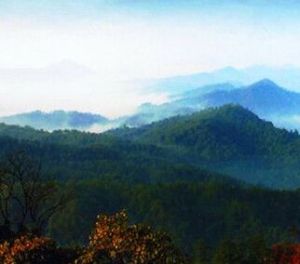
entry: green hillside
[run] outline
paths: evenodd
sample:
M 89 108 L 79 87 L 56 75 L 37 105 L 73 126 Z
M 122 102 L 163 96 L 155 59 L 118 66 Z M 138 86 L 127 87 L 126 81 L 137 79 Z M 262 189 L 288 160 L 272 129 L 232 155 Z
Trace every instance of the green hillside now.
M 236 105 L 226 105 L 219 108 L 212 108 L 190 115 L 171 118 L 139 128 L 131 129 L 118 129 L 111 132 L 110 133 L 121 138 L 145 144 L 153 144 L 169 150 L 176 154 L 180 153 L 185 160 L 190 163 L 232 175 L 238 178 L 252 183 L 256 183 L 274 187 L 288 187 L 290 188 L 300 186 L 300 163 L 298 157 L 300 153 L 300 138 L 297 132 L 293 132 L 274 127 L 271 122 L 264 121 L 251 112 L 240 106 Z

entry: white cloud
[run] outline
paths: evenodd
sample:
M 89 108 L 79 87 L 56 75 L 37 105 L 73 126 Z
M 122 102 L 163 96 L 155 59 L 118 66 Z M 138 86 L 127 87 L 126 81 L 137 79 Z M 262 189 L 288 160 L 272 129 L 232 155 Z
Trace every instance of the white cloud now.
M 194 17 L 189 20 L 185 15 L 170 19 L 146 20 L 140 19 L 100 20 L 100 18 L 91 20 L 74 20 L 64 23 L 55 21 L 51 23 L 42 21 L 38 23 L 24 18 L 8 18 L 0 20 L 0 67 L 5 68 L 16 68 L 21 67 L 28 69 L 36 67 L 36 71 L 24 70 L 2 71 L 0 78 L 1 113 L 16 112 L 34 109 L 51 110 L 55 108 L 74 109 L 98 112 L 112 116 L 133 111 L 138 104 L 150 100 L 157 102 L 164 100 L 164 95 L 153 96 L 140 94 L 138 87 L 129 87 L 119 80 L 127 79 L 155 77 L 182 74 L 204 70 L 209 70 L 229 65 L 243 67 L 254 64 L 280 65 L 285 64 L 297 64 L 300 60 L 300 29 L 295 25 L 287 27 L 283 26 L 278 28 L 274 25 L 266 23 L 260 25 L 248 23 L 244 24 L 235 24 L 236 21 L 209 21 Z M 39 68 L 65 59 L 74 61 L 89 68 L 97 73 L 89 75 L 74 73 L 74 78 L 70 78 L 62 72 L 57 75 L 39 70 Z

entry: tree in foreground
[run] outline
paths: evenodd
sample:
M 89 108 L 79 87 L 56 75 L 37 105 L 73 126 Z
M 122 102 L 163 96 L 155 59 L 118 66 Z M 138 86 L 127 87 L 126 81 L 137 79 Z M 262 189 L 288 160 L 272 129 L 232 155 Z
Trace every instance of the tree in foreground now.
M 35 161 L 23 152 L 18 152 L 8 156 L 0 167 L 0 231 L 0 240 L 10 239 L 13 233 L 19 234 L 29 232 L 40 235 L 47 225 L 50 218 L 60 210 L 64 208 L 69 199 L 69 195 L 60 191 L 58 184 L 44 179 L 41 169 L 40 163 Z
M 3 264 L 69 264 L 74 263 L 74 261 L 79 255 L 81 251 L 77 249 L 67 248 L 57 248 L 55 241 L 47 237 L 39 237 L 31 235 L 23 235 L 10 242 L 6 241 L 0 244 L 0 263 Z
M 55 243 L 51 239 L 42 237 L 31 237 L 26 235 L 14 240 L 13 242 L 3 242 L 0 246 L 0 262 L 4 264 L 19 264 L 24 263 L 37 264 L 50 263 L 51 260 L 53 260 L 55 248 Z
M 127 264 L 125 263 L 140 264 L 166 264 L 177 263 L 181 264 L 186 263 L 186 259 L 172 243 L 170 238 L 164 233 L 153 231 L 150 227 L 142 225 L 129 225 L 128 220 L 128 215 L 124 210 L 111 216 L 105 215 L 98 216 L 95 229 L 92 233 L 89 244 L 84 253 L 76 262 L 79 264 L 104 263 Z

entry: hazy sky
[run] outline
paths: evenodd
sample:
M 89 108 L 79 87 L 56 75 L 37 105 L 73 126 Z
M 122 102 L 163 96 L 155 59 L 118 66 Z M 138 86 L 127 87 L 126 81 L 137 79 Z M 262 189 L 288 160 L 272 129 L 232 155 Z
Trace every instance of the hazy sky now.
M 149 101 L 159 102 L 164 99 L 164 95 L 143 95 L 134 87 L 124 86 L 120 80 L 169 76 L 201 71 L 207 71 L 226 66 L 244 67 L 257 64 L 263 64 L 272 66 L 289 64 L 300 66 L 300 1 L 285 0 L 223 1 L 206 0 L 201 1 L 149 0 L 0 0 L 0 69 L 0 114 L 4 114 L 37 109 L 48 110 L 60 108 L 99 112 L 107 115 L 114 116 L 132 111 L 140 102 Z

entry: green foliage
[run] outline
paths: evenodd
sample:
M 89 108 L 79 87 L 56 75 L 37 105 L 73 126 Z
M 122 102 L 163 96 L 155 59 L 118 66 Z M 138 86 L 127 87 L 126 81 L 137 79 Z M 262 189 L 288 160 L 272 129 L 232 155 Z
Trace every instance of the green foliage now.
M 128 140 L 145 144 L 154 144 L 170 151 L 176 154 L 192 164 L 216 171 L 228 174 L 242 180 L 252 183 L 266 185 L 270 187 L 289 188 L 293 188 L 300 185 L 300 162 L 298 158 L 300 151 L 300 138 L 297 132 L 290 132 L 284 129 L 275 128 L 271 122 L 266 122 L 251 112 L 237 105 L 227 105 L 217 108 L 211 108 L 191 115 L 174 117 L 139 128 L 133 129 L 118 129 L 108 133 L 110 134 Z
M 159 184 L 127 184 L 123 182 L 98 180 L 85 180 L 77 183 L 75 192 L 77 196 L 70 207 L 62 214 L 57 215 L 50 223 L 49 234 L 64 244 L 84 244 L 92 226 L 97 212 L 103 212 L 112 213 L 126 207 L 131 219 L 135 222 L 141 222 L 152 226 L 159 230 L 166 231 L 182 249 L 191 254 L 195 252 L 196 257 L 199 252 L 197 246 L 200 240 L 204 241 L 209 255 L 220 241 L 226 237 L 231 240 L 244 240 L 251 237 L 255 234 L 263 235 L 268 245 L 282 241 L 294 241 L 294 237 L 290 233 L 288 229 L 293 226 L 300 226 L 300 211 L 298 205 L 300 198 L 300 191 L 277 191 L 236 185 L 229 183 L 215 181 L 193 182 L 183 182 Z
M 81 245 L 87 242 L 88 235 L 98 212 L 112 213 L 127 208 L 132 221 L 146 223 L 159 230 L 168 232 L 176 244 L 195 257 L 195 262 L 204 263 L 214 255 L 214 261 L 236 261 L 242 257 L 238 254 L 246 253 L 250 256 L 245 263 L 255 263 L 254 255 L 246 250 L 238 251 L 243 246 L 259 255 L 265 250 L 258 240 L 252 248 L 250 239 L 255 233 L 263 235 L 268 245 L 281 241 L 293 241 L 288 228 L 300 226 L 300 190 L 291 191 L 275 190 L 250 186 L 222 175 L 227 173 L 241 179 L 256 183 L 266 184 L 272 187 L 289 188 L 300 186 L 300 163 L 298 159 L 300 152 L 300 136 L 296 133 L 274 128 L 272 124 L 264 121 L 243 108 L 235 106 L 226 106 L 218 109 L 212 109 L 186 117 L 177 117 L 137 129 L 124 128 L 104 134 L 83 133 L 76 131 L 58 131 L 51 133 L 24 128 L 0 125 L 0 155 L 19 149 L 25 150 L 34 158 L 42 161 L 45 180 L 54 179 L 60 182 L 66 192 L 71 187 L 76 197 L 63 212 L 52 217 L 47 232 L 62 245 Z M 216 255 L 214 250 L 226 236 L 228 241 L 220 245 Z M 231 252 L 228 244 L 237 249 L 237 253 Z M 68 181 L 74 183 L 69 187 Z M 199 241 L 204 241 L 202 246 Z
M 297 158 L 300 154 L 300 137 L 298 133 L 276 128 L 271 123 L 260 119 L 248 110 L 236 105 L 228 105 L 218 108 L 213 108 L 190 115 L 175 117 L 135 129 L 123 128 L 101 134 L 87 133 L 76 131 L 55 131 L 51 133 L 43 131 L 38 131 L 28 127 L 22 128 L 0 124 L 0 155 L 15 149 L 25 149 L 33 155 L 42 159 L 48 175 L 59 179 L 106 178 L 118 178 L 126 181 L 141 182 L 173 181 L 179 178 L 183 179 L 202 177 L 205 173 L 202 169 L 216 171 L 222 174 L 227 174 L 244 181 L 276 188 L 293 188 L 300 185 L 300 162 Z M 186 172 L 173 171 L 178 169 L 178 163 Z

